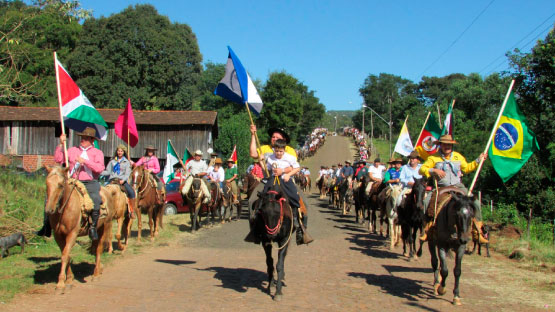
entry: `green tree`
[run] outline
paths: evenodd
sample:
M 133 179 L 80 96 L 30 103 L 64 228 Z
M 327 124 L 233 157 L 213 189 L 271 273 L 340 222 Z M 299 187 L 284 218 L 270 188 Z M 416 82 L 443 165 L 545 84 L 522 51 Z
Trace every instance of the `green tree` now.
M 0 105 L 41 106 L 53 106 L 57 105 L 55 74 L 52 51 L 57 51 L 61 59 L 65 58 L 75 47 L 81 28 L 79 21 L 88 17 L 90 13 L 79 8 L 79 1 L 41 0 L 35 0 L 30 6 L 20 1 L 0 1 Z
M 69 70 L 78 84 L 97 107 L 122 108 L 130 96 L 135 108 L 140 109 L 190 110 L 199 94 L 202 70 L 202 58 L 195 35 L 188 25 L 170 22 L 167 17 L 159 15 L 152 5 L 136 5 L 114 15 L 85 21 L 79 43 L 69 59 Z

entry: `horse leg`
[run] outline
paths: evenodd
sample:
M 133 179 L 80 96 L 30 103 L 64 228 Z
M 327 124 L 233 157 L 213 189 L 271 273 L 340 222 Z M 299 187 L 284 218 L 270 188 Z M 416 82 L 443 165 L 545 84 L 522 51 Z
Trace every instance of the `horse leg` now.
M 437 249 L 434 242 L 429 241 L 428 243 L 428 247 L 430 252 L 432 269 L 434 273 L 434 280 L 433 284 L 434 290 L 434 295 L 438 295 L 438 289 L 440 285 L 439 278 L 438 258 L 437 253 Z
M 137 209 L 136 214 L 137 218 L 138 232 L 137 241 L 140 242 L 141 242 L 142 232 L 142 222 L 141 217 L 142 219 L 141 207 L 137 206 L 136 205 Z
M 163 216 L 163 206 L 156 206 L 155 209 L 155 217 L 154 222 L 155 220 L 154 229 L 154 236 L 157 237 L 158 237 L 160 228 L 163 228 L 162 222 Z
M 454 274 L 455 280 L 453 294 L 454 294 L 453 305 L 462 305 L 459 293 L 459 284 L 460 278 L 462 271 L 462 260 L 466 248 L 466 244 L 461 244 L 458 248 L 456 252 L 456 261 L 454 270 Z
M 270 244 L 263 244 L 263 246 L 266 256 L 267 271 L 268 277 L 268 294 L 272 295 L 271 294 L 271 286 L 273 282 L 273 276 L 274 270 L 272 254 L 272 245 Z
M 118 218 L 117 219 L 117 231 L 115 236 L 117 240 L 118 249 L 121 250 L 125 249 L 124 248 L 121 242 L 122 238 L 123 225 L 124 221 L 124 217 L 122 216 Z
M 388 218 L 388 224 L 390 240 L 390 250 L 393 250 L 394 246 L 396 242 L 396 232 L 393 218 L 389 217 L 391 218 Z
M 93 282 L 97 280 L 102 272 L 103 271 L 101 261 L 101 255 L 104 249 L 104 243 L 106 239 L 106 234 L 110 233 L 106 229 L 111 227 L 111 222 L 105 222 L 102 226 L 98 228 L 98 234 L 99 238 L 97 241 L 93 241 L 93 246 L 92 250 L 95 254 L 95 267 L 92 279 L 91 281 Z
M 153 207 L 148 210 L 149 225 L 150 237 L 151 242 L 154 238 L 154 211 L 155 207 Z
M 61 257 L 61 268 L 56 287 L 56 293 L 61 295 L 64 291 L 65 287 L 65 282 L 67 277 L 66 273 L 70 258 L 70 252 L 73 245 L 77 237 L 77 233 L 71 232 L 68 236 L 64 237 L 57 236 L 55 232 L 55 237 L 62 254 Z
M 74 275 L 71 268 L 71 257 L 69 257 L 67 267 L 66 279 L 66 283 L 64 293 L 66 294 L 72 289 L 73 285 Z
M 438 289 L 438 294 L 443 296 L 446 292 L 445 288 L 446 284 L 446 280 L 448 276 L 449 273 L 447 265 L 446 257 L 447 249 L 444 247 L 440 247 L 439 249 L 440 267 L 440 271 L 442 279 L 441 280 L 441 284 L 439 288 Z
M 241 219 L 242 207 L 242 206 L 241 202 L 238 202 L 240 203 L 235 205 L 236 213 L 236 217 L 235 221 L 237 221 Z
M 196 221 L 195 214 L 194 209 L 195 211 L 195 207 L 194 205 L 190 205 L 190 212 L 191 230 L 192 232 L 196 230 Z
M 277 280 L 276 291 L 274 296 L 274 300 L 279 302 L 282 298 L 282 290 L 284 275 L 284 262 L 287 252 L 287 250 L 288 246 L 285 246 L 285 247 L 279 250 L 278 253 L 278 260 L 276 265 L 277 275 Z M 279 244 L 281 248 L 283 243 L 283 242 Z

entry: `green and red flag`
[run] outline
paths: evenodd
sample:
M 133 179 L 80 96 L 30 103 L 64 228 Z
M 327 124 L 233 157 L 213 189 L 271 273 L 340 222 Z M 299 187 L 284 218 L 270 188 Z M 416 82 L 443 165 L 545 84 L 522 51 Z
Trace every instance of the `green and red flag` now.
M 236 145 L 235 145 L 232 152 L 230 159 L 232 159 L 234 161 L 234 165 L 237 166 L 237 156 Z
M 533 152 L 539 150 L 539 146 L 534 133 L 527 127 L 525 116 L 521 113 L 515 100 L 514 93 L 511 91 L 504 110 L 495 128 L 495 136 L 488 152 L 489 157 L 495 170 L 504 182 L 507 181 L 518 172 L 531 156 Z
M 185 166 L 190 160 L 194 159 L 193 155 L 191 154 L 187 148 L 185 148 L 184 154 L 183 158 Z
M 106 140 L 108 127 L 103 118 L 90 102 L 65 69 L 55 55 L 55 66 L 58 95 L 60 109 L 64 122 L 65 126 L 75 131 L 82 132 L 88 127 L 96 129 L 96 138 L 102 140 Z
M 442 130 L 435 118 L 435 116 L 431 113 L 425 124 L 421 134 L 417 141 L 415 149 L 419 154 L 420 158 L 425 160 L 431 155 L 438 151 L 438 147 L 435 143 L 440 137 Z

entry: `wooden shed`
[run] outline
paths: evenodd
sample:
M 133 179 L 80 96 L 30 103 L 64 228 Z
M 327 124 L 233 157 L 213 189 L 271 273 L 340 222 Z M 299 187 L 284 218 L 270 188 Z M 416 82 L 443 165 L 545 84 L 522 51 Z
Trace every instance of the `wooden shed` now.
M 7 162 L 6 157 L 17 160 L 26 170 L 33 171 L 44 163 L 52 163 L 51 158 L 61 133 L 60 115 L 58 107 L 18 107 L 0 106 L 0 154 L 4 156 L 0 163 Z M 130 157 L 135 160 L 143 155 L 145 146 L 151 144 L 158 149 L 156 153 L 163 166 L 166 156 L 168 139 L 170 139 L 177 152 L 182 156 L 186 147 L 192 153 L 199 148 L 208 159 L 207 149 L 213 148 L 213 140 L 218 136 L 217 112 L 211 111 L 133 111 L 139 135 L 139 143 L 130 152 Z M 99 141 L 99 146 L 107 159 L 113 156 L 116 148 L 120 144 L 125 144 L 113 131 L 114 124 L 123 109 L 98 109 L 109 127 L 106 141 Z M 66 128 L 68 134 L 68 146 L 74 146 L 80 140 L 72 131 Z

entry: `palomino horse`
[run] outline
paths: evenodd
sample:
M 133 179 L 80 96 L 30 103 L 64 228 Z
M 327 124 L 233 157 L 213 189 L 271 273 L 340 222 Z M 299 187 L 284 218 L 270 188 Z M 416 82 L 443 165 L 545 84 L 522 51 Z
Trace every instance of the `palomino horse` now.
M 46 185 L 47 197 L 45 207 L 45 212 L 48 216 L 51 227 L 53 229 L 54 237 L 61 251 L 61 268 L 56 287 L 56 293 L 60 294 L 71 289 L 74 276 L 71 267 L 70 253 L 72 248 L 75 244 L 78 236 L 83 236 L 87 235 L 90 223 L 89 216 L 84 216 L 82 210 L 85 200 L 86 189 L 83 185 L 68 177 L 68 168 L 63 168 L 59 166 L 46 167 L 48 174 L 46 178 Z M 111 194 L 106 188 L 102 187 L 100 193 L 103 202 L 106 207 L 108 212 L 106 216 L 98 220 L 97 226 L 98 240 L 92 242 L 91 248 L 91 252 L 96 255 L 95 266 L 93 277 L 93 281 L 98 278 L 102 271 L 100 259 L 106 243 L 110 243 L 111 231 L 111 223 L 114 212 Z
M 221 216 L 223 224 L 224 220 L 231 221 L 233 213 L 233 209 L 235 206 L 236 214 L 235 221 L 240 220 L 241 214 L 241 203 L 237 204 L 234 203 L 232 189 L 230 183 L 224 183 L 222 198 L 222 214 Z M 227 215 L 229 211 L 229 216 Z
M 427 183 L 425 178 L 415 179 L 415 180 L 410 192 L 403 202 L 399 210 L 399 221 L 401 225 L 401 234 L 403 242 L 403 254 L 407 256 L 406 245 L 409 244 L 409 257 L 416 259 L 422 255 L 422 248 L 423 242 L 421 242 L 418 251 L 416 251 L 416 236 L 418 230 L 422 231 L 422 226 L 425 215 L 424 203 L 424 199 Z
M 111 193 L 114 211 L 113 219 L 117 220 L 117 227 L 118 229 L 115 236 L 116 236 L 118 247 L 122 252 L 127 248 L 128 242 L 128 238 L 130 231 L 131 222 L 130 216 L 128 212 L 128 200 L 125 192 L 122 190 L 118 179 L 116 179 L 111 183 L 104 187 Z M 111 253 L 113 252 L 113 248 L 110 242 L 108 251 Z M 122 245 L 122 238 L 125 241 Z
M 401 228 L 398 219 L 398 210 L 401 205 L 402 199 L 403 186 L 400 184 L 396 185 L 389 185 L 385 190 L 386 194 L 385 201 L 385 216 L 388 221 L 388 230 L 390 238 L 390 249 L 392 249 L 399 243 L 400 239 L 400 232 Z M 381 225 L 380 227 L 380 233 L 381 231 Z
M 317 185 L 320 195 L 320 199 L 324 199 L 327 195 L 329 190 L 328 187 L 328 183 L 329 179 L 328 175 L 324 175 L 318 180 Z
M 188 192 L 185 192 L 184 182 L 180 186 L 180 191 L 182 195 L 187 201 L 189 208 L 190 212 L 191 224 L 191 231 L 196 231 L 200 227 L 201 221 L 201 215 L 202 203 L 205 197 L 205 196 L 201 189 L 201 184 L 203 181 L 199 178 L 194 178 Z
M 273 299 L 277 301 L 281 300 L 282 296 L 282 288 L 284 276 L 284 262 L 291 237 L 294 229 L 293 222 L 293 212 L 284 195 L 281 191 L 278 185 L 274 184 L 266 194 L 260 194 L 258 199 L 253 206 L 260 208 L 256 209 L 257 213 L 253 224 L 253 234 L 260 239 L 266 255 L 266 259 L 268 279 L 268 291 L 270 294 L 273 282 L 276 282 L 276 290 Z M 275 268 L 277 272 L 277 281 L 274 280 L 274 265 L 272 255 L 272 242 L 278 243 L 278 260 Z
M 429 248 L 431 256 L 431 263 L 434 274 L 434 293 L 437 295 L 442 295 L 446 292 L 445 288 L 448 271 L 446 259 L 446 255 L 450 249 L 456 252 L 455 266 L 454 270 L 455 280 L 453 294 L 454 294 L 453 305 L 461 305 L 461 300 L 459 294 L 459 282 L 462 269 L 462 259 L 465 252 L 467 242 L 471 239 L 471 223 L 477 209 L 474 204 L 472 198 L 467 196 L 458 189 L 449 186 L 451 197 L 443 209 L 438 212 L 435 222 L 435 232 L 428 239 Z M 457 240 L 451 239 L 450 230 L 451 226 L 456 229 Z M 438 252 L 441 268 L 438 268 Z M 439 273 L 441 273 L 441 283 L 439 279 Z
M 163 203 L 166 198 L 162 198 L 162 204 L 157 203 L 157 184 L 151 176 L 151 173 L 146 170 L 143 166 L 138 166 L 133 169 L 130 178 L 130 183 L 136 194 L 136 203 L 134 208 L 138 221 L 138 233 L 137 240 L 141 242 L 142 232 L 142 226 L 141 215 L 142 211 L 147 211 L 149 218 L 150 239 L 153 240 L 159 233 L 159 228 L 163 228 L 162 220 L 163 216 Z

